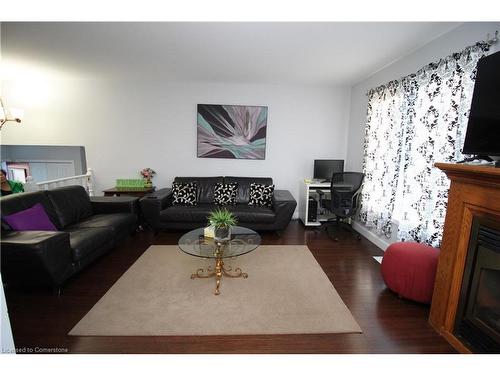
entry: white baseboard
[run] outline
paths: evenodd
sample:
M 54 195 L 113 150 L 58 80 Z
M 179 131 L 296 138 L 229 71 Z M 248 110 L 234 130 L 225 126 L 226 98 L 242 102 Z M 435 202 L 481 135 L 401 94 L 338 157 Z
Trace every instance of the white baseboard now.
M 374 233 L 367 228 L 362 224 L 359 223 L 355 221 L 352 221 L 352 226 L 356 231 L 378 247 L 382 250 L 385 251 L 388 246 L 392 243 L 391 240 L 385 237 L 377 235 L 378 234 Z

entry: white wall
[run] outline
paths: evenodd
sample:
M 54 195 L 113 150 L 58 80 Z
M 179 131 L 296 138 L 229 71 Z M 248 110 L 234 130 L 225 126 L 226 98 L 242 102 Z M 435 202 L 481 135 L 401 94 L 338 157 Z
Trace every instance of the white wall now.
M 229 83 L 192 82 L 180 81 L 179 77 L 141 70 L 141 65 L 123 65 L 131 71 L 120 71 L 111 76 L 104 73 L 112 66 L 105 49 L 91 49 L 92 55 L 73 47 L 71 40 L 60 39 L 50 44 L 36 43 L 36 33 L 20 38 L 16 33 L 21 25 L 2 28 L 2 50 L 7 73 L 1 82 L 4 97 L 10 106 L 23 108 L 25 113 L 22 125 L 8 124 L 2 131 L 2 144 L 33 145 L 72 145 L 85 147 L 88 167 L 94 169 L 97 195 L 103 189 L 113 187 L 117 178 L 140 178 L 139 169 L 152 167 L 157 173 L 153 181 L 158 188 L 169 186 L 175 176 L 211 176 L 216 175 L 269 176 L 273 178 L 277 189 L 289 189 L 297 199 L 300 181 L 312 175 L 314 158 L 345 158 L 350 96 L 350 87 L 340 87 Z M 220 104 L 268 105 L 268 115 L 266 160 L 201 159 L 196 157 L 197 149 L 196 117 L 197 104 Z M 84 71 L 80 61 L 92 61 L 92 67 L 99 63 L 102 68 L 100 73 Z M 59 59 L 47 60 L 46 56 L 63 56 Z M 141 57 L 130 55 L 131 62 Z M 138 73 L 143 72 L 143 76 L 137 79 Z M 72 58 L 65 58 L 69 52 Z
M 345 158 L 346 152 L 348 113 L 350 94 L 349 88 L 305 87 L 247 84 L 191 83 L 160 81 L 69 79 L 55 79 L 45 83 L 44 104 L 25 108 L 25 117 L 22 125 L 6 127 L 2 131 L 2 144 L 46 145 L 82 145 L 86 148 L 87 165 L 96 172 L 96 192 L 114 186 L 116 178 L 139 178 L 138 170 L 149 166 L 156 170 L 155 186 L 168 187 L 175 176 L 237 175 L 242 176 L 272 176 L 278 189 L 289 189 L 297 199 L 300 180 L 311 176 L 314 158 Z M 269 107 L 267 134 L 266 159 L 261 161 L 253 160 L 206 159 L 196 158 L 196 112 L 198 103 L 264 105 Z M 3 89 L 6 97 L 20 107 L 22 99 L 16 97 L 18 81 L 3 81 Z M 8 36 L 4 35 L 4 44 L 8 44 Z
M 361 171 L 362 165 L 364 132 L 368 99 L 365 93 L 370 89 L 415 72 L 424 66 L 454 52 L 458 52 L 466 47 L 474 44 L 478 41 L 485 40 L 488 32 L 492 38 L 496 29 L 500 31 L 500 23 L 466 23 L 443 35 L 410 55 L 406 56 L 352 87 L 351 94 L 351 101 L 346 165 L 349 169 Z M 492 47 L 491 52 L 499 51 L 499 44 Z

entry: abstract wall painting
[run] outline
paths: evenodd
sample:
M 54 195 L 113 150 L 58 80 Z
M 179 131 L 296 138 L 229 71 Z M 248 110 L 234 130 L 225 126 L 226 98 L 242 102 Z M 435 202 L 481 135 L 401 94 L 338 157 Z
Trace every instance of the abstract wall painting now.
M 268 106 L 215 105 L 207 104 L 198 104 L 197 115 L 197 156 L 201 158 L 215 158 L 248 159 L 261 160 L 265 159 Z

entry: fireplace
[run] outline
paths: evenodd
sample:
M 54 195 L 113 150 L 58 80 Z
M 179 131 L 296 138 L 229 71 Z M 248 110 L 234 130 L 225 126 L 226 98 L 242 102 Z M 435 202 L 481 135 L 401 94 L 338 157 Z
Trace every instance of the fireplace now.
M 476 216 L 473 220 L 461 288 L 454 328 L 454 335 L 462 341 L 471 351 L 479 353 L 500 353 L 500 222 L 483 216 Z
M 444 171 L 450 180 L 447 210 L 435 284 L 429 319 L 430 325 L 461 353 L 474 353 L 495 352 L 500 353 L 499 340 L 500 329 L 498 325 L 500 306 L 499 294 L 500 286 L 499 242 L 500 236 L 500 168 L 460 164 L 436 163 L 436 167 Z

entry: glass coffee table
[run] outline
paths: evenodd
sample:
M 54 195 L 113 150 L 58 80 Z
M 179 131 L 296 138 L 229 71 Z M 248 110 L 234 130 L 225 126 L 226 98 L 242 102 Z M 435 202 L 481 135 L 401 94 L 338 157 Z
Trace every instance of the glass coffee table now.
M 209 267 L 205 269 L 200 267 L 195 273 L 191 275 L 191 279 L 200 278 L 208 278 L 215 277 L 216 283 L 215 295 L 220 295 L 220 285 L 222 276 L 233 278 L 247 278 L 248 274 L 243 272 L 239 267 L 233 270 L 231 267 L 225 268 L 223 259 L 237 257 L 248 253 L 254 250 L 260 245 L 261 239 L 260 235 L 256 232 L 250 229 L 237 226 L 231 227 L 231 240 L 220 242 L 204 236 L 204 228 L 199 228 L 191 231 L 183 235 L 179 240 L 178 244 L 180 249 L 187 254 L 198 257 L 208 259 L 215 259 L 215 268 Z

